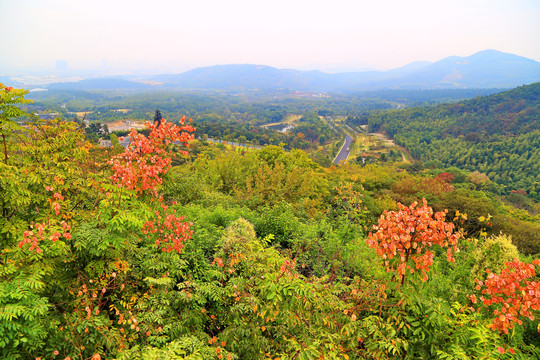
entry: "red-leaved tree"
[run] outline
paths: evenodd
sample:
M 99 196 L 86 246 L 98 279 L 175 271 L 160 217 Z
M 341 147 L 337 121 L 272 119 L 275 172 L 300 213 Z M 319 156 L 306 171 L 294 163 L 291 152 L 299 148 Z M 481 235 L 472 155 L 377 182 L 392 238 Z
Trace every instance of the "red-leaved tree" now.
M 423 198 L 423 206 L 418 207 L 416 202 L 408 207 L 398 203 L 399 211 L 384 211 L 378 221 L 378 225 L 373 227 L 377 232 L 369 233 L 367 244 L 376 250 L 378 255 L 383 258 L 388 271 L 395 271 L 403 284 L 407 271 L 411 273 L 422 271 L 422 280 L 426 281 L 428 277 L 427 273 L 433 262 L 434 252 L 428 249 L 436 245 L 447 249 L 447 260 L 454 263 L 453 251 L 459 251 L 457 244 L 460 234 L 454 231 L 454 225 L 444 221 L 447 212 L 440 212 L 434 213 L 432 208 L 427 206 L 427 201 Z
M 193 133 L 196 129 L 187 123 L 184 115 L 180 121 L 180 126 L 175 125 L 163 119 L 160 124 L 147 122 L 146 125 L 151 131 L 148 137 L 132 129 L 130 133 L 131 141 L 130 146 L 122 153 L 112 158 L 111 162 L 114 173 L 111 178 L 115 182 L 139 193 L 143 193 L 143 191 L 150 190 L 157 195 L 156 186 L 162 183 L 161 175 L 168 172 L 171 166 L 171 157 L 175 154 L 168 148 L 171 143 L 180 144 L 187 147 L 189 141 L 193 139 Z M 180 150 L 179 153 L 183 154 L 187 154 L 186 150 Z
M 186 124 L 185 116 L 181 116 L 180 127 L 162 119 L 153 123 L 146 122 L 146 126 L 151 130 L 148 137 L 132 129 L 130 133 L 131 141 L 125 152 L 116 156 L 111 159 L 112 168 L 114 172 L 111 179 L 119 185 L 141 194 L 148 189 L 154 196 L 159 197 L 156 186 L 162 183 L 162 175 L 169 171 L 174 154 L 168 146 L 173 143 L 187 148 L 196 128 Z M 180 253 L 185 241 L 191 238 L 193 232 L 190 228 L 193 223 L 184 221 L 185 217 L 176 215 L 174 209 L 171 213 L 167 206 L 161 203 L 162 199 L 160 196 L 159 200 L 162 211 L 155 211 L 155 218 L 145 222 L 142 229 L 143 233 L 165 252 L 170 252 L 174 250 Z M 180 149 L 179 153 L 186 155 L 187 151 Z
M 521 318 L 527 318 L 533 321 L 535 320 L 535 312 L 540 311 L 540 281 L 538 281 L 540 274 L 540 259 L 535 260 L 531 263 L 525 263 L 515 259 L 510 262 L 506 262 L 506 266 L 499 275 L 493 273 L 486 268 L 487 278 L 486 282 L 476 279 L 476 289 L 481 290 L 482 294 L 479 299 L 484 305 L 489 306 L 493 305 L 497 308 L 492 312 L 495 316 L 492 321 L 491 328 L 506 334 L 517 324 L 521 326 L 522 322 Z M 478 299 L 474 294 L 469 297 L 474 304 Z M 540 332 L 540 323 L 537 330 Z
M 180 254 L 185 242 L 191 238 L 193 231 L 190 227 L 194 224 L 190 222 L 182 222 L 185 220 L 185 216 L 177 216 L 175 210 L 170 211 L 167 205 L 161 204 L 162 211 L 156 211 L 154 220 L 147 221 L 143 226 L 142 232 L 150 239 L 154 240 L 156 245 L 164 252 L 170 252 L 174 250 Z

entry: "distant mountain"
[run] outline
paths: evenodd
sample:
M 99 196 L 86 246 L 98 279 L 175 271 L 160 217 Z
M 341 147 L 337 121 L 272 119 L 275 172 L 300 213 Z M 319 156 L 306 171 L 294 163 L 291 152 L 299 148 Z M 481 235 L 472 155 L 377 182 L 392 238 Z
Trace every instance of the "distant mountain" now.
M 436 62 L 397 80 L 395 83 L 401 87 L 422 88 L 449 88 L 453 87 L 462 88 L 508 88 L 540 81 L 540 63 L 527 58 L 494 50 L 484 50 L 468 57 L 452 56 Z
M 187 89 L 238 90 L 269 90 L 278 89 L 303 90 L 307 91 L 312 90 L 330 90 L 333 86 L 333 74 L 328 74 L 318 71 L 306 71 L 282 69 L 278 69 L 268 66 L 245 64 L 236 64 L 232 65 L 218 65 L 209 67 L 199 68 L 175 75 L 160 75 L 153 78 L 154 80 L 162 82 L 165 86 L 176 87 Z
M 52 89 L 86 90 L 109 90 L 113 89 L 128 90 L 142 90 L 150 88 L 152 86 L 138 82 L 123 79 L 115 78 L 97 78 L 95 79 L 87 79 L 74 82 L 53 83 L 48 85 L 47 88 Z
M 384 72 L 386 73 L 384 74 L 395 76 L 402 76 L 419 71 L 425 68 L 434 63 L 427 61 L 415 61 L 404 66 Z
M 191 70 L 180 74 L 172 75 L 166 74 L 157 76 L 151 79 L 162 82 L 164 86 L 186 89 L 239 91 L 237 90 L 288 90 L 322 92 L 336 92 L 372 88 L 374 83 L 390 76 L 384 72 L 372 71 L 329 74 L 317 70 L 305 71 L 287 69 L 279 69 L 267 66 L 247 64 L 234 64 L 232 65 L 219 65 Z
M 452 56 L 433 63 L 420 61 L 387 71 L 374 71 L 335 73 L 327 73 L 319 71 L 304 71 L 288 69 L 279 69 L 268 66 L 247 64 L 219 65 L 194 69 L 180 74 L 166 74 L 150 77 L 149 81 L 161 85 L 150 85 L 119 78 L 108 78 L 83 80 L 75 83 L 58 83 L 49 85 L 49 89 L 76 89 L 80 90 L 99 89 L 129 89 L 140 90 L 159 87 L 192 90 L 218 90 L 231 91 L 276 90 L 323 92 L 352 92 L 381 89 L 429 89 L 452 88 L 508 88 L 540 81 L 540 63 L 523 57 L 494 50 L 484 50 L 468 57 Z
M 240 90 L 266 90 L 283 89 L 305 91 L 352 91 L 389 88 L 418 89 L 445 88 L 508 88 L 531 83 L 540 80 L 540 63 L 523 57 L 493 50 L 486 50 L 467 57 L 452 56 L 433 63 L 425 62 L 415 62 L 399 68 L 387 71 L 369 71 L 331 74 L 317 71 L 286 70 L 265 66 L 247 64 L 243 65 L 222 65 L 200 68 L 174 75 L 161 75 L 152 79 L 161 82 L 166 86 L 185 89 Z

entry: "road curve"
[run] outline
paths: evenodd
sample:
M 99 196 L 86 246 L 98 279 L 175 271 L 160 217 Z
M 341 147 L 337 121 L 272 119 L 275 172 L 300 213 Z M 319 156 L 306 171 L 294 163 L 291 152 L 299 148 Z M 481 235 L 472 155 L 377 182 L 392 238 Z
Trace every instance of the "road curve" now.
M 352 143 L 353 139 L 349 134 L 346 134 L 345 138 L 344 143 L 340 150 L 333 161 L 333 163 L 338 164 L 344 161 L 348 158 L 350 151 L 350 147 Z

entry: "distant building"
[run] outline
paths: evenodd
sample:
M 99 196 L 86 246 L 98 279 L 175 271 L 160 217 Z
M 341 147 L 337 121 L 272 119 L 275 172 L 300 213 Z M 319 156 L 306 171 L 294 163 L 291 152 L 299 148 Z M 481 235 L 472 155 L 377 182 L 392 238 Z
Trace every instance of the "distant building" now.
M 119 144 L 123 146 L 125 148 L 129 147 L 130 144 L 132 139 L 131 138 L 130 136 L 126 136 L 118 139 L 119 140 Z M 100 138 L 99 142 L 99 146 L 102 147 L 112 147 L 112 141 L 110 140 L 101 140 Z
M 110 140 L 101 140 L 100 138 L 99 143 L 100 147 L 108 147 L 106 148 L 112 147 L 112 141 Z
M 130 145 L 131 141 L 132 140 L 130 136 L 126 136 L 122 138 L 119 138 L 119 143 L 125 148 L 126 148 Z
M 59 113 L 40 114 L 35 113 L 33 114 L 36 115 L 41 119 L 44 120 L 52 120 L 58 117 Z

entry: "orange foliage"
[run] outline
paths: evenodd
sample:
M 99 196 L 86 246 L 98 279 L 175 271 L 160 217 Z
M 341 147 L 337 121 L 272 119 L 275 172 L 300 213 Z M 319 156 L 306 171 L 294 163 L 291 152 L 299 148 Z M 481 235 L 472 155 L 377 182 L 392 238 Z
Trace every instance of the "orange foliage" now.
M 497 275 L 486 269 L 488 275 L 485 283 L 475 278 L 477 284 L 476 289 L 482 291 L 482 296 L 479 298 L 485 306 L 501 304 L 493 313 L 496 317 L 492 320 L 491 328 L 505 334 L 517 324 L 523 324 L 519 317 L 526 317 L 533 321 L 535 317 L 532 311 L 540 311 L 540 284 L 535 266 L 540 270 L 540 260 L 534 260 L 532 264 L 524 263 L 516 259 L 506 263 L 506 268 L 502 270 L 501 274 Z M 477 302 L 477 297 L 473 295 L 469 297 L 473 303 Z M 538 329 L 540 332 L 540 324 Z
M 167 173 L 171 166 L 171 161 L 172 151 L 167 151 L 167 146 L 172 143 L 181 143 L 188 146 L 188 141 L 194 139 L 192 133 L 196 129 L 189 125 L 185 125 L 185 117 L 183 116 L 180 122 L 181 127 L 170 123 L 163 119 L 160 125 L 156 123 L 152 124 L 148 122 L 146 124 L 151 130 L 149 137 L 139 134 L 136 130 L 132 129 L 130 133 L 131 140 L 131 145 L 126 149 L 124 153 L 118 155 L 110 160 L 114 173 L 111 177 L 113 181 L 139 193 L 141 193 L 146 190 L 152 190 L 156 193 L 155 186 L 162 183 L 161 174 Z M 187 151 L 179 151 L 183 154 L 187 154 Z
M 38 245 L 40 241 L 44 240 L 44 238 L 48 236 L 48 238 L 54 242 L 58 241 L 62 237 L 68 240 L 72 237 L 70 232 L 71 226 L 67 223 L 65 221 L 61 221 L 59 225 L 50 225 L 43 223 L 36 223 L 31 226 L 34 230 L 26 230 L 23 234 L 23 240 L 20 241 L 18 246 L 21 248 L 27 243 L 31 244 L 29 248 L 30 251 L 36 250 L 37 253 L 41 253 L 42 249 Z M 60 230 L 60 224 L 62 227 Z
M 424 282 L 428 279 L 427 273 L 433 261 L 434 252 L 427 250 L 435 244 L 447 249 L 447 260 L 451 262 L 455 261 L 452 255 L 453 251 L 459 251 L 457 244 L 460 234 L 454 232 L 454 225 L 444 221 L 446 212 L 438 212 L 434 214 L 432 208 L 427 206 L 427 202 L 423 198 L 423 206 L 418 207 L 416 202 L 408 207 L 398 203 L 399 211 L 385 211 L 378 220 L 378 226 L 374 226 L 376 233 L 369 233 L 367 244 L 372 248 L 376 249 L 378 255 L 382 257 L 389 271 L 396 270 L 403 283 L 407 270 L 412 274 L 418 270 L 422 271 Z M 397 267 L 389 262 L 395 258 L 397 259 Z M 410 264 L 410 259 L 415 263 L 414 269 Z
M 159 211 L 156 211 L 156 220 L 148 221 L 143 225 L 142 232 L 150 239 L 155 238 L 155 242 L 158 247 L 162 245 L 162 251 L 167 252 L 171 252 L 173 249 L 179 253 L 184 246 L 183 243 L 190 239 L 194 231 L 189 228 L 194 224 L 190 222 L 181 222 L 185 219 L 185 215 L 179 217 L 175 215 L 176 211 L 174 209 L 172 214 L 167 214 L 168 207 L 162 204 L 163 214 Z
M 447 172 L 443 172 L 436 177 L 446 183 L 451 184 L 454 179 L 454 174 Z

